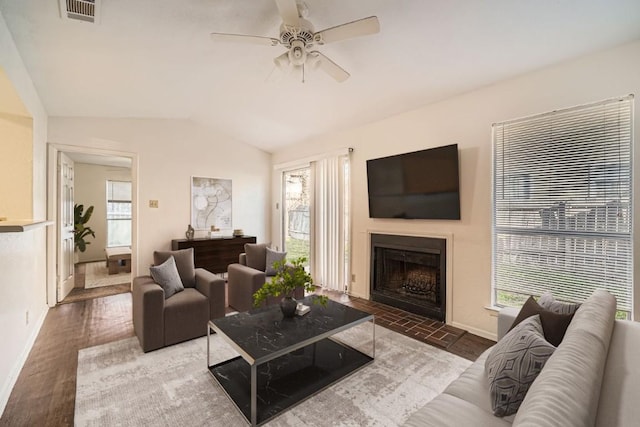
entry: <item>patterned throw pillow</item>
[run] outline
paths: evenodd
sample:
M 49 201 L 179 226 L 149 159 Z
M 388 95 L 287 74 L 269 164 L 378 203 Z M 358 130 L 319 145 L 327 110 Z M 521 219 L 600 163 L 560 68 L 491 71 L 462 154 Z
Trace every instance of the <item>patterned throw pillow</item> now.
M 546 309 L 555 313 L 562 314 L 574 314 L 581 304 L 569 303 L 564 303 L 556 300 L 550 292 L 545 292 L 538 300 L 538 304 L 542 307 Z
M 268 276 L 274 276 L 277 272 L 273 266 L 274 262 L 279 262 L 285 260 L 287 252 L 280 252 L 273 250 L 269 248 L 266 248 L 266 267 L 265 274 Z
M 488 376 L 492 408 L 494 415 L 501 417 L 516 413 L 525 397 L 528 390 L 556 348 L 545 340 L 539 315 L 534 315 L 524 320 L 502 338 L 494 347 L 485 362 L 485 369 Z
M 163 288 L 166 299 L 179 292 L 183 291 L 184 287 L 178 273 L 174 257 L 170 256 L 165 262 L 157 266 L 150 267 L 150 274 L 155 282 Z

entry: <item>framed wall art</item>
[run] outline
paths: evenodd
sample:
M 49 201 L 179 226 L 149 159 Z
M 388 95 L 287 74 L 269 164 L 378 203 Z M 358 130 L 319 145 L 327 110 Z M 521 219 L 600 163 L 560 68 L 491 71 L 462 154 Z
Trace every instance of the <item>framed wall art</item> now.
M 204 230 L 211 231 L 213 227 L 223 230 L 232 230 L 232 180 L 215 178 L 199 177 L 191 176 L 191 224 L 195 230 Z

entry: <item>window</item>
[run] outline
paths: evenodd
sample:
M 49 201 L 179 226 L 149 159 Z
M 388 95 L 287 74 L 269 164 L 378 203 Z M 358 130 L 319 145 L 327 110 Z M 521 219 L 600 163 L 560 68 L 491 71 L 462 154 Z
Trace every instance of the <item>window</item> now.
M 340 152 L 315 159 L 304 166 L 297 165 L 296 169 L 282 170 L 282 219 L 283 245 L 289 259 L 305 256 L 308 260 L 306 267 L 313 277 L 316 285 L 335 290 L 346 291 L 350 282 L 350 229 L 350 160 L 349 151 Z
M 310 257 L 310 232 L 311 228 L 310 217 L 311 193 L 311 167 L 307 167 L 283 172 L 283 192 L 284 198 L 283 205 L 284 209 L 283 226 L 283 238 L 284 248 L 287 252 L 289 259 L 295 259 L 300 257 L 304 257 L 308 260 L 304 266 L 309 267 Z
M 493 183 L 493 299 L 497 305 L 518 305 L 530 295 L 539 295 L 550 290 L 558 299 L 575 302 L 582 302 L 597 288 L 605 288 L 616 296 L 621 317 L 629 317 L 632 305 L 632 155 L 632 107 L 633 97 L 617 99 L 493 125 L 494 170 Z
M 131 182 L 119 181 L 107 181 L 107 247 L 124 246 L 131 246 L 131 241 L 132 204 L 131 201 Z

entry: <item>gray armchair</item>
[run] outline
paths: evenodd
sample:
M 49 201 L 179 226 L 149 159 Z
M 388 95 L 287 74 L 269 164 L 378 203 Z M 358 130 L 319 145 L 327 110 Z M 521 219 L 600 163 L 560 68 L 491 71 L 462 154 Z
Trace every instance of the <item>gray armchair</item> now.
M 178 272 L 185 289 L 166 299 L 163 288 L 155 282 L 151 276 L 141 276 L 134 278 L 132 286 L 132 308 L 134 330 L 145 353 L 150 351 L 191 339 L 206 335 L 208 320 L 225 316 L 225 283 L 222 278 L 204 269 L 194 267 L 193 248 L 164 252 L 154 252 L 154 265 L 160 265 L 173 254 Z
M 264 285 L 264 283 L 271 280 L 272 276 L 266 274 L 267 266 L 267 244 L 245 244 L 245 253 L 240 254 L 238 263 L 229 265 L 227 270 L 228 304 L 236 310 L 242 312 L 250 310 L 253 306 L 253 294 Z M 279 303 L 282 297 L 269 297 L 266 302 L 266 306 Z M 304 288 L 297 288 L 292 295 L 296 299 L 304 297 Z

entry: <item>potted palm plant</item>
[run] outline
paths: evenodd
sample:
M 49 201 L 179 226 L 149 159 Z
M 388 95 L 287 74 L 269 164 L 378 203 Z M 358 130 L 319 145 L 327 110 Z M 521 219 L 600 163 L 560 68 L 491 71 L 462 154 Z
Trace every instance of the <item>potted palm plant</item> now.
M 87 245 L 91 243 L 85 240 L 89 236 L 95 238 L 95 232 L 89 227 L 85 226 L 91 218 L 94 208 L 94 206 L 90 206 L 84 213 L 84 205 L 80 204 L 74 204 L 74 245 L 75 251 L 85 252 Z
M 301 287 L 307 292 L 312 292 L 316 290 L 311 275 L 305 271 L 304 266 L 306 259 L 304 256 L 291 261 L 289 265 L 285 260 L 275 262 L 273 266 L 276 272 L 270 281 L 265 283 L 258 291 L 253 294 L 254 304 L 256 307 L 263 303 L 270 296 L 283 296 L 280 305 L 282 312 L 285 317 L 293 317 L 295 314 L 297 303 L 291 296 L 295 289 Z M 324 305 L 328 299 L 326 295 L 317 296 L 314 299 L 314 303 L 318 302 Z

